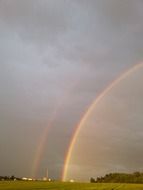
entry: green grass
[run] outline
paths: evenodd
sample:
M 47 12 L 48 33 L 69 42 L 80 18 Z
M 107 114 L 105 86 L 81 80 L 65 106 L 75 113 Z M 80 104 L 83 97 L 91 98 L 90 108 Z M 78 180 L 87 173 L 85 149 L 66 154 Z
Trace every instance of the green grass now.
M 51 183 L 45 182 L 40 181 L 42 182 L 37 181 L 33 182 L 19 181 L 1 181 L 0 184 L 0 190 L 49 190 L 47 189 L 52 190 L 113 190 L 143 190 L 143 184 L 117 184 L 109 183 L 105 184 L 99 183 L 96 184 L 92 183 L 71 183 L 53 182 L 49 182 Z

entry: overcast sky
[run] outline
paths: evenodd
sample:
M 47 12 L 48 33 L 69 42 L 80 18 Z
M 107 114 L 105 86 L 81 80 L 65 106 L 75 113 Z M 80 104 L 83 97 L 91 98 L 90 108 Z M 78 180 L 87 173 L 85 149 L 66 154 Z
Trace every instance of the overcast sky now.
M 109 91 L 96 103 L 93 110 L 89 115 L 85 121 L 81 124 L 80 131 L 78 134 L 72 150 L 71 156 L 68 162 L 67 172 L 65 172 L 64 179 L 67 180 L 73 179 L 83 181 L 83 180 L 88 181 L 92 175 L 93 177 L 102 176 L 108 173 L 119 172 L 133 172 L 138 171 L 143 172 L 143 166 L 142 168 L 143 160 L 142 144 L 143 142 L 143 119 L 142 115 L 143 111 L 143 103 L 142 99 L 143 95 L 143 89 L 142 85 L 143 77 L 143 63 L 142 66 L 132 72 L 129 73 Z
M 44 154 L 41 155 L 41 159 L 37 171 L 37 177 L 44 176 L 48 167 L 50 177 L 57 178 L 61 176 L 65 155 L 75 127 L 90 104 L 105 87 L 122 72 L 143 60 L 143 0 L 137 0 L 71 0 L 0 0 L 0 175 L 31 176 L 33 165 L 40 140 L 44 130 L 48 128 L 47 140 L 44 147 Z M 52 126 L 49 128 L 49 123 L 52 117 Z

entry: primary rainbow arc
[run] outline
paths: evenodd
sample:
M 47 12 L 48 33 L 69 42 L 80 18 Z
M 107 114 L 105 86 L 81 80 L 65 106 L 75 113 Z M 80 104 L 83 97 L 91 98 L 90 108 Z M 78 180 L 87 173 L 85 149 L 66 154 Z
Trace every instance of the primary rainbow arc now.
M 65 181 L 66 181 L 68 170 L 68 168 L 70 160 L 74 146 L 75 146 L 76 140 L 80 131 L 81 130 L 83 125 L 90 115 L 96 106 L 102 99 L 102 98 L 108 94 L 112 89 L 113 88 L 124 79 L 130 75 L 132 73 L 141 67 L 143 67 L 143 63 L 138 63 L 140 64 L 137 64 L 128 70 L 123 73 L 108 86 L 107 87 L 103 92 L 99 94 L 99 95 L 89 107 L 85 114 L 84 115 L 81 119 L 79 123 L 79 125 L 77 125 L 76 129 L 69 146 L 65 160 L 65 162 L 62 176 L 62 180 Z

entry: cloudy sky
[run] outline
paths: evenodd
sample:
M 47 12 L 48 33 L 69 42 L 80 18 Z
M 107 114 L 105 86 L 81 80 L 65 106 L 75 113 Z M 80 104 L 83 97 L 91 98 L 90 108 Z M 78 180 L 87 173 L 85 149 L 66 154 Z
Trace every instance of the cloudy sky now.
M 73 179 L 82 181 L 85 180 L 85 181 L 89 180 L 91 176 L 97 177 L 98 176 L 102 176 L 108 173 L 115 172 L 133 172 L 138 171 L 142 172 L 143 170 L 142 163 L 143 165 L 143 154 L 142 150 L 143 138 L 143 119 L 142 115 L 143 111 L 143 104 L 142 100 L 143 94 L 143 89 L 141 81 L 143 81 L 143 64 L 139 66 L 132 70 L 132 72 L 127 72 L 124 76 L 120 82 L 112 83 L 112 88 L 104 93 L 104 96 L 96 101 L 92 110 L 80 125 L 80 129 L 77 136 L 68 161 L 67 164 L 67 168 L 64 173 L 64 179 L 67 180 Z
M 34 172 L 37 177 L 44 177 L 47 167 L 51 178 L 60 178 L 64 164 L 65 156 L 72 136 L 75 128 L 80 119 L 91 103 L 101 91 L 124 71 L 143 60 L 143 0 L 73 0 L 0 0 L 0 175 L 32 176 Z M 38 155 L 38 147 L 43 146 L 43 151 Z M 46 138 L 42 144 L 42 138 Z

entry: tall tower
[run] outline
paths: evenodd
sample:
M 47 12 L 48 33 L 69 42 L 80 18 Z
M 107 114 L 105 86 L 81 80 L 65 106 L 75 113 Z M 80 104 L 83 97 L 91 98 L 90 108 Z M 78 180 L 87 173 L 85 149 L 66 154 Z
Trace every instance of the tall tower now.
M 44 178 L 43 176 L 43 180 L 45 181 L 49 181 L 48 172 L 48 167 L 46 170 L 46 174 Z
M 46 171 L 46 175 L 47 181 L 49 177 L 48 174 L 48 167 Z

